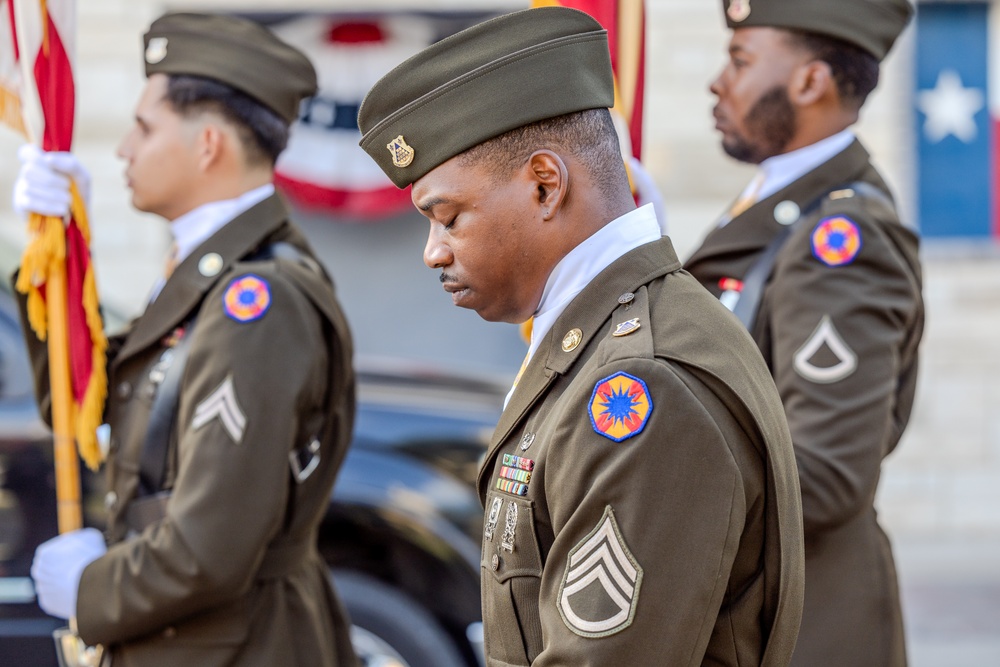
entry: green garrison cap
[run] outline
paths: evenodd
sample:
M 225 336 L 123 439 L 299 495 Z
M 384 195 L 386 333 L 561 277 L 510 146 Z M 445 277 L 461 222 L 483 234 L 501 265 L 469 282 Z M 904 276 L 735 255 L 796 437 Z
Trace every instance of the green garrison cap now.
M 574 112 L 614 105 L 613 79 L 606 30 L 586 13 L 562 7 L 544 7 L 511 13 L 480 23 L 436 43 L 399 65 L 374 85 L 360 106 L 358 121 L 363 135 L 360 145 L 399 188 L 406 187 L 451 158 L 476 145 L 520 126 Z
M 297 119 L 300 100 L 317 92 L 317 78 L 312 64 L 303 53 L 279 39 L 269 30 L 256 22 L 232 16 L 192 13 L 169 13 L 155 20 L 144 37 L 146 74 L 191 75 L 205 77 L 228 85 L 248 95 L 274 111 L 290 123 Z
M 913 12 L 913 6 L 906 0 L 722 0 L 727 23 L 730 28 L 751 27 L 771 27 L 801 30 L 842 39 L 867 51 L 881 61 L 889 51 L 895 40 L 907 24 Z

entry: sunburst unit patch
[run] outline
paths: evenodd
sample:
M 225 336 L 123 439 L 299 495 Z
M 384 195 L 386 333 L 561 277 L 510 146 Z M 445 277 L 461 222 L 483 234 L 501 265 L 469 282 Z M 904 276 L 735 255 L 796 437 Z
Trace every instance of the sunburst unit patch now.
M 589 407 L 590 420 L 596 432 L 614 441 L 619 442 L 636 435 L 642 431 L 653 408 L 653 404 L 647 386 L 643 380 L 623 372 L 619 372 L 598 382 L 593 392 Z
M 224 311 L 231 318 L 239 322 L 249 322 L 260 318 L 267 312 L 271 303 L 271 296 L 269 284 L 263 279 L 250 273 L 233 280 L 226 289 L 223 298 Z
M 861 249 L 862 243 L 861 234 L 857 225 L 847 217 L 841 216 L 823 218 L 814 230 L 812 236 L 812 246 L 814 256 L 826 265 L 833 267 L 844 265 L 853 261 Z

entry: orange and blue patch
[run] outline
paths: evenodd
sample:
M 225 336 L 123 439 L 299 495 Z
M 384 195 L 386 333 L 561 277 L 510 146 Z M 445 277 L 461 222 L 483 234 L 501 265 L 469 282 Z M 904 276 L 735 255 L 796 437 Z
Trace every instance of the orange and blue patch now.
M 589 406 L 589 416 L 594 429 L 597 433 L 614 441 L 619 442 L 639 434 L 646 424 L 653 407 L 650 394 L 644 381 L 636 377 L 623 372 L 618 372 L 598 382 L 595 386 Z
M 848 264 L 854 260 L 860 251 L 862 244 L 861 232 L 855 222 L 844 216 L 836 216 L 822 219 L 812 233 L 812 248 L 814 256 L 828 266 L 835 267 Z
M 239 322 L 248 322 L 259 319 L 266 313 L 271 304 L 271 293 L 268 283 L 263 279 L 252 274 L 247 274 L 233 280 L 227 288 L 223 296 L 223 304 L 225 313 L 231 318 Z

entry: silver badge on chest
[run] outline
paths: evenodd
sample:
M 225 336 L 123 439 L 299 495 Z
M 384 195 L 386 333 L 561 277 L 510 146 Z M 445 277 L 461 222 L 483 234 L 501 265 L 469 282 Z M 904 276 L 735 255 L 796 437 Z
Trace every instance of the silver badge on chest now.
M 501 498 L 498 497 L 493 499 L 488 515 L 484 533 L 485 538 L 488 542 L 493 540 L 493 535 L 497 526 L 498 521 L 503 502 Z
M 509 502 L 507 508 L 505 520 L 505 529 L 502 538 L 501 547 L 509 553 L 513 553 L 514 549 L 515 531 L 517 523 L 518 513 L 517 503 Z

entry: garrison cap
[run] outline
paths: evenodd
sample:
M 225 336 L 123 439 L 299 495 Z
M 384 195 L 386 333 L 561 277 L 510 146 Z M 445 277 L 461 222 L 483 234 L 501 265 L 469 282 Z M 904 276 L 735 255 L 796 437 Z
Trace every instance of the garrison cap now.
M 472 147 L 511 130 L 548 118 L 590 109 L 611 107 L 614 102 L 613 78 L 606 30 L 585 12 L 561 7 L 544 7 L 511 13 L 480 23 L 432 45 L 393 69 L 371 89 L 360 106 L 358 121 L 363 135 L 360 145 L 400 189 L 406 187 L 446 161 Z
M 233 16 L 193 13 L 168 13 L 155 20 L 144 37 L 146 77 L 157 73 L 200 76 L 220 82 L 241 91 L 275 112 L 290 124 L 297 118 L 301 99 L 317 93 L 316 73 L 309 59 L 300 51 L 279 39 L 267 28 L 253 21 Z
M 722 0 L 728 27 L 733 29 L 743 27 L 770 27 L 800 30 L 838 38 L 864 49 L 881 61 L 911 18 L 913 7 L 907 0 Z

